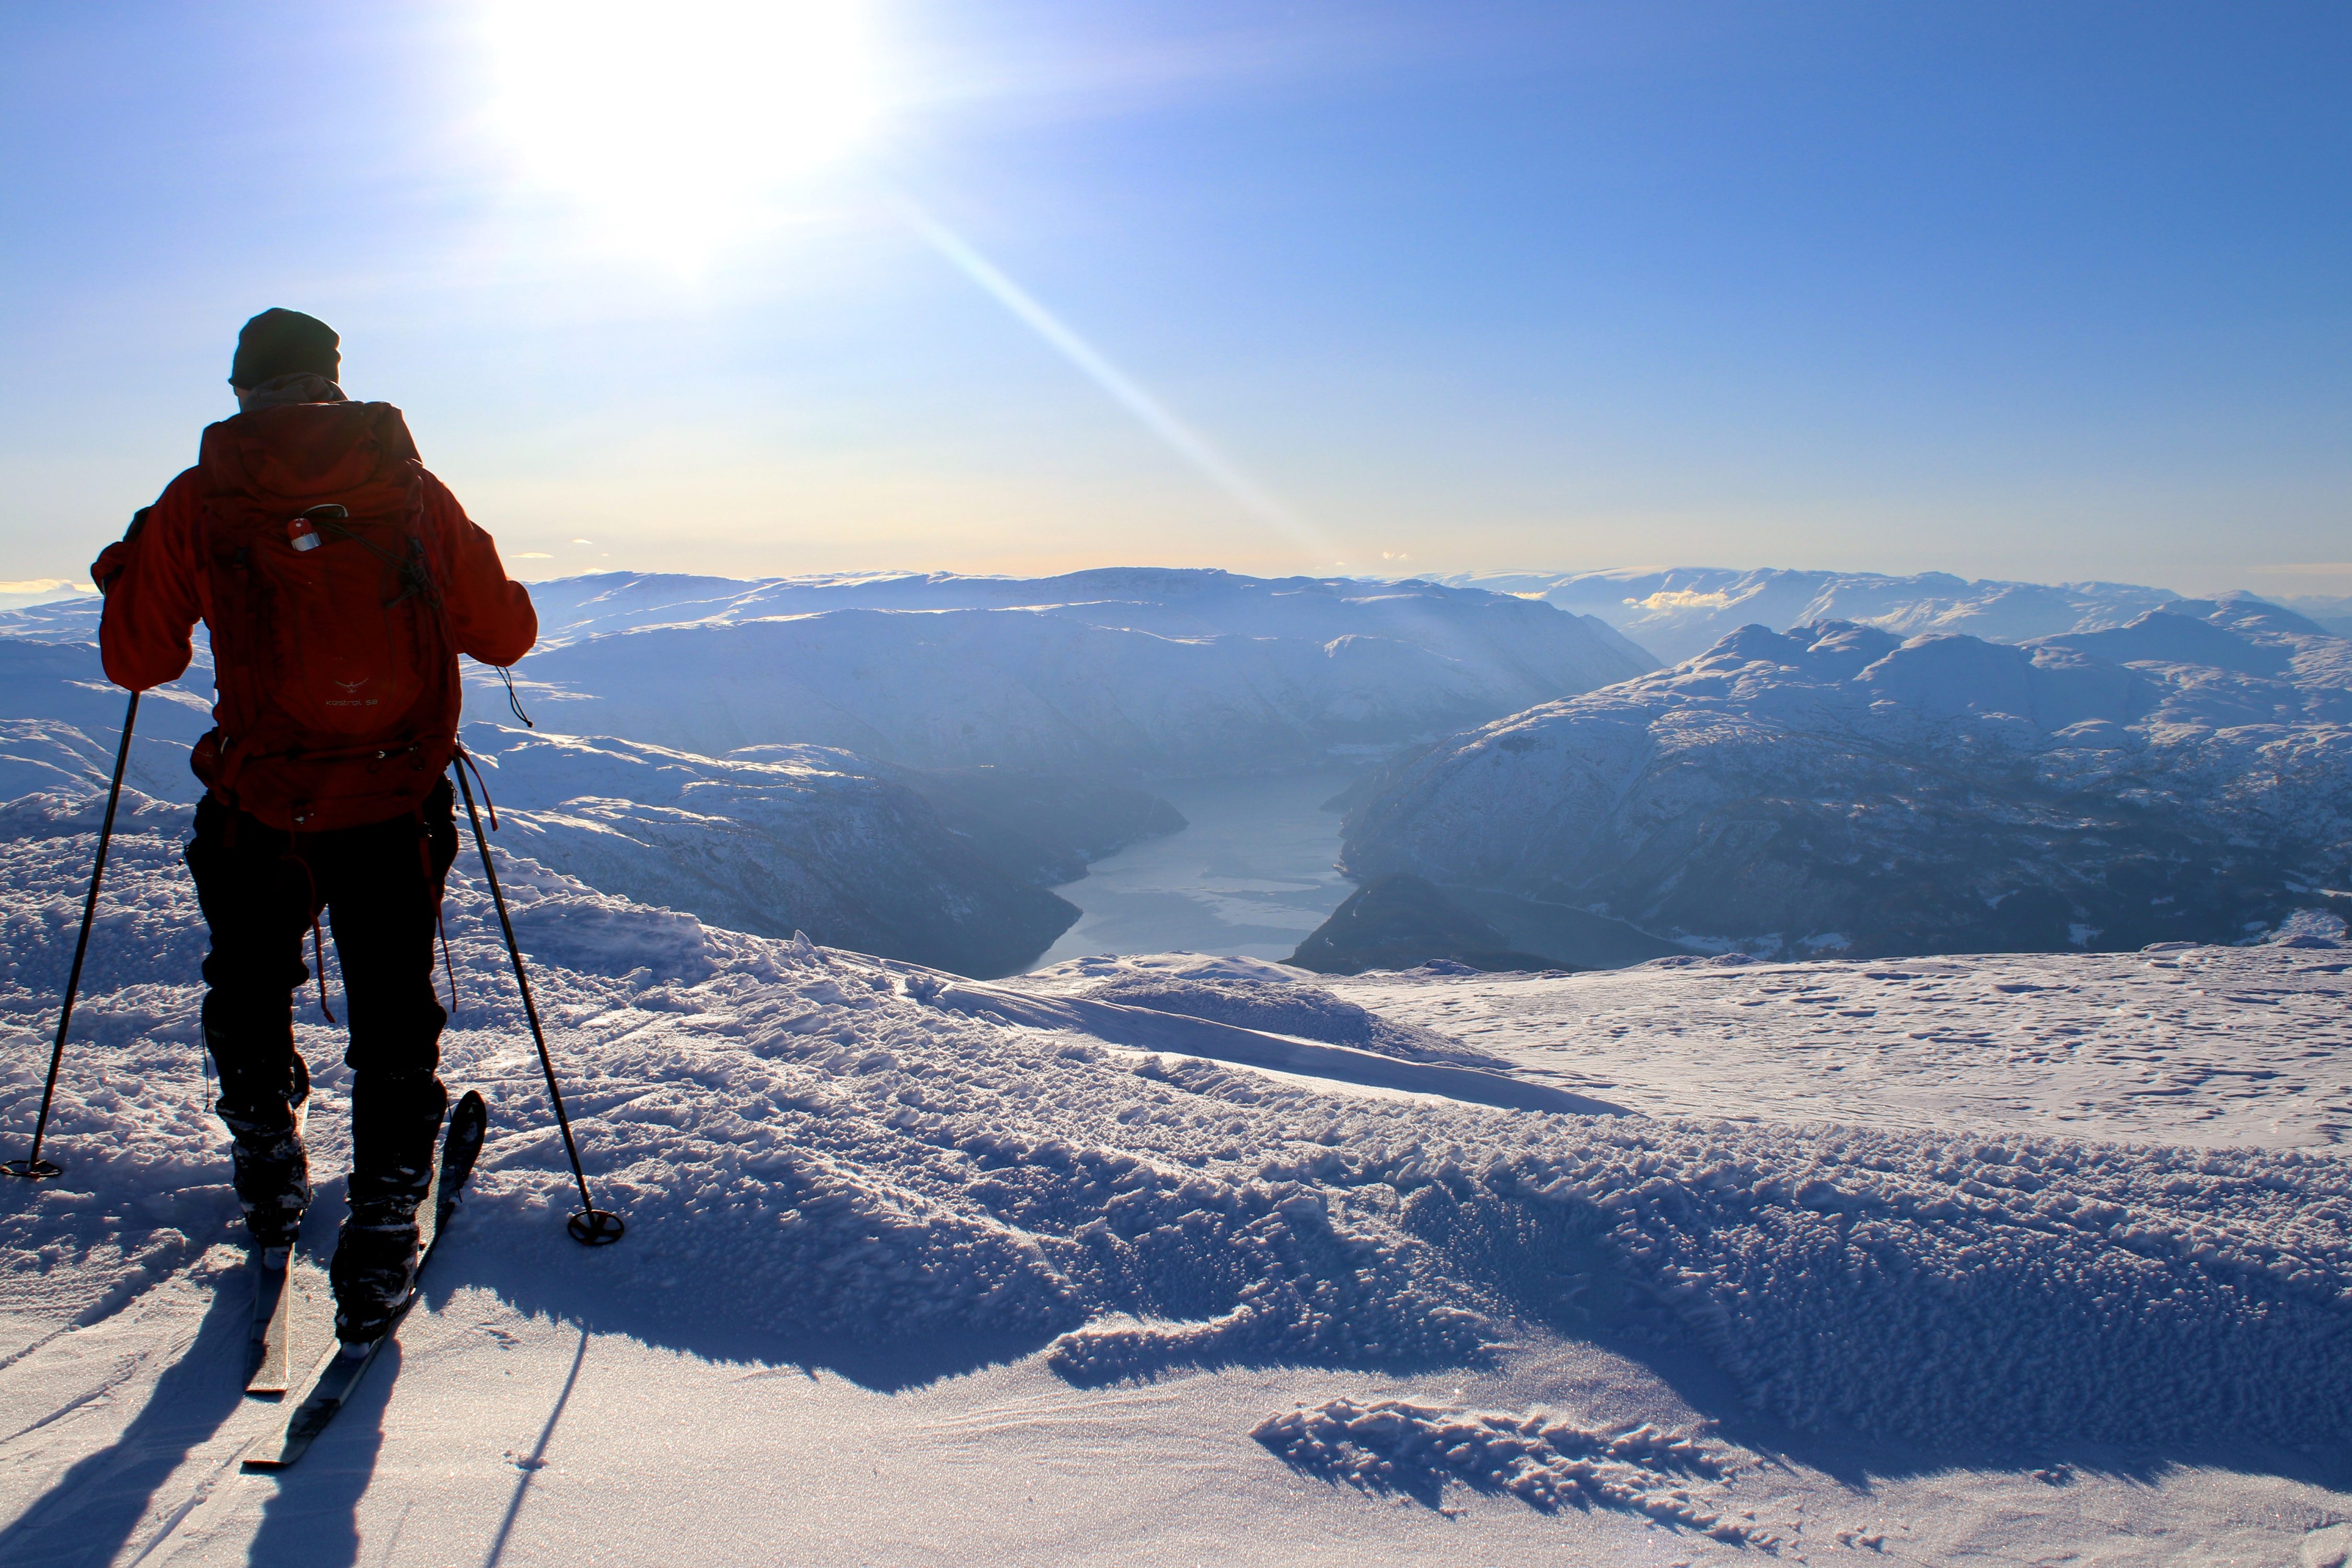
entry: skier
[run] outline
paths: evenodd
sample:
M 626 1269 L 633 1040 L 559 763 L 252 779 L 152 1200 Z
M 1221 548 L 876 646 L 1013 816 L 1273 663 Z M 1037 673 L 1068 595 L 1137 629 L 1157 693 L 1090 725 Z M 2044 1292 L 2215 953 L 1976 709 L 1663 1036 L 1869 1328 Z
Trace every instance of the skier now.
M 340 338 L 310 315 L 273 308 L 242 328 L 229 378 L 240 412 L 205 429 L 198 458 L 91 567 L 105 598 L 100 638 L 107 677 L 135 692 L 177 679 L 190 665 L 194 622 L 207 626 L 215 661 L 215 727 L 194 746 L 191 767 L 206 786 L 185 857 L 211 935 L 200 1024 L 222 1085 L 216 1110 L 232 1134 L 235 1188 L 263 1268 L 283 1269 L 311 1193 L 298 1111 L 308 1085 L 291 1031 L 292 993 L 309 978 L 301 946 L 310 937 L 322 1010 L 328 1005 L 318 917 L 329 914 L 342 977 L 352 1074 L 352 1162 L 346 1215 L 331 1266 L 337 1339 L 353 1350 L 379 1340 L 411 1290 L 418 1258 L 417 1207 L 428 1191 L 447 1095 L 436 1071 L 445 1013 L 434 990 L 432 948 L 445 879 L 457 848 L 448 769 L 462 704 L 457 655 L 505 667 L 530 650 L 538 626 L 527 590 L 506 576 L 493 542 L 421 462 L 397 407 L 350 401 L 340 386 Z

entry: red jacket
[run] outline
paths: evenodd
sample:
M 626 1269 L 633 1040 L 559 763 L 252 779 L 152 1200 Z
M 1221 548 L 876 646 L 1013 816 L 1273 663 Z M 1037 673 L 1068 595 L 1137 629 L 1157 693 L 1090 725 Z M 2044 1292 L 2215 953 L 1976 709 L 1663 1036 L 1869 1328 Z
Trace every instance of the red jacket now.
M 423 510 L 421 531 L 427 567 L 438 593 L 451 651 L 446 677 L 454 690 L 457 652 L 496 666 L 510 665 L 529 651 L 536 638 L 536 616 L 525 586 L 507 578 L 490 535 L 468 519 L 452 493 L 418 462 L 398 410 L 385 404 L 331 403 L 289 404 L 239 415 L 206 428 L 199 464 L 178 476 L 91 566 L 92 579 L 105 595 L 100 640 L 105 674 L 116 684 L 139 691 L 174 679 L 191 664 L 193 627 L 200 618 L 214 631 L 216 654 L 224 640 L 215 616 L 205 536 L 223 506 L 297 512 L 315 503 L 411 485 Z M 254 758 L 233 792 L 204 763 L 217 752 L 217 731 L 198 748 L 198 770 L 217 795 L 271 799 L 267 756 Z M 458 714 L 453 709 L 431 721 L 442 742 L 453 744 Z M 226 690 L 216 679 L 215 722 L 230 723 Z

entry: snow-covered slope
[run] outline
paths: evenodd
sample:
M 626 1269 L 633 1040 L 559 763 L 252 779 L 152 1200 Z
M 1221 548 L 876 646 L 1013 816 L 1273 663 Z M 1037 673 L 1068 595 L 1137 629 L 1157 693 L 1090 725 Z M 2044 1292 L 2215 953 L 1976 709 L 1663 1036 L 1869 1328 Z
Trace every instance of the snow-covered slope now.
M 38 791 L 105 787 L 110 776 L 129 694 L 105 681 L 94 644 L 69 640 L 42 641 L 0 636 L 0 800 Z M 187 769 L 190 748 L 211 727 L 209 675 L 193 670 L 190 676 L 143 696 L 128 777 L 133 786 L 151 795 L 193 803 L 201 789 Z
M 740 930 L 779 936 L 807 930 L 830 943 L 985 976 L 1017 970 L 1036 958 L 1077 915 L 1074 907 L 1044 889 L 1083 876 L 1087 860 L 1184 825 L 1166 803 L 1125 784 L 973 770 L 931 775 L 819 747 L 763 747 L 730 758 L 701 757 L 623 741 L 537 733 L 477 721 L 465 733 L 489 773 L 494 796 L 545 860 L 614 891 L 678 907 Z M 106 683 L 87 629 L 61 614 L 0 637 L 0 801 L 35 793 L 98 795 L 110 778 L 128 694 Z M 127 783 L 147 796 L 193 805 L 202 789 L 188 769 L 189 747 L 210 727 L 209 680 L 203 667 L 142 697 Z
M 2324 629 L 2339 636 L 2352 637 L 2352 595 L 2280 595 L 2277 602 L 2310 619 Z
M 1543 1080 L 1658 1116 L 1757 1115 L 1772 1121 L 1862 1122 L 1927 1132 L 1960 1127 L 1989 1133 L 2342 1152 L 2352 1137 L 2352 942 L 2338 935 L 2295 945 L 2162 946 L 2137 953 L 1965 955 L 1889 962 L 1759 963 L 1738 954 L 1660 959 L 1622 970 L 1552 977 L 1377 973 L 1325 982 L 1337 994 L 1385 1019 L 1442 1032 Z
M 1939 572 L 1906 576 L 1782 569 L 1739 571 L 1698 568 L 1563 574 L 1473 572 L 1442 577 L 1446 584 L 1535 596 L 1566 610 L 1604 620 L 1660 658 L 1672 663 L 1699 654 L 1736 627 L 1759 623 L 1777 629 L 1832 619 L 1877 626 L 1907 637 L 1944 631 L 2006 642 L 2120 625 L 2179 596 L 2167 590 L 2101 582 L 2051 584 L 1964 579 Z
M 1338 751 L 1384 748 L 1641 673 L 1651 663 L 1605 628 L 1520 598 L 1424 584 L 1250 578 L 1220 572 L 1132 569 L 1030 581 L 940 574 L 731 582 L 617 574 L 535 585 L 546 630 L 541 650 L 517 668 L 535 717 L 565 731 L 611 733 L 710 754 L 775 742 L 826 744 L 917 767 L 993 763 L 1059 769 L 1215 772 L 1306 762 Z M 504 711 L 503 693 L 477 686 L 476 716 Z
M 1077 915 L 1066 901 L 952 830 L 902 772 L 819 747 L 766 748 L 758 759 L 710 759 L 606 738 L 546 735 L 474 723 L 463 737 L 483 767 L 509 847 L 608 892 L 692 911 L 702 919 L 754 933 L 789 937 L 796 929 L 822 935 L 828 943 L 985 977 L 1018 970 L 1035 959 Z
M 593 1181 L 632 1224 L 620 1247 L 585 1254 L 562 1237 L 569 1187 L 478 884 L 461 871 L 450 904 L 460 1002 L 443 1070 L 496 1104 L 478 1193 L 368 1394 L 283 1480 L 236 1475 L 236 1456 L 282 1412 L 237 1400 L 244 1290 L 218 1130 L 204 1110 L 195 1018 L 197 924 L 169 808 L 142 811 L 121 838 L 51 1146 L 68 1175 L 0 1205 L 0 1399 L 12 1445 L 0 1484 L 0 1561 L 241 1562 L 404 1560 L 1297 1562 L 1311 1545 L 1368 1561 L 1699 1561 L 1864 1550 L 1914 1562 L 2161 1561 L 2184 1539 L 2244 1560 L 2283 1562 L 2347 1504 L 2340 1458 L 2352 1433 L 2352 1175 L 2332 1153 L 2099 1141 L 1998 1125 L 1888 1126 L 1861 1096 L 1849 1125 L 1677 1119 L 1543 1113 L 1318 1082 L 1308 1041 L 1276 1073 L 1132 1047 L 1076 1026 L 1105 994 L 1307 1028 L 1410 1048 L 1444 1029 L 1449 987 L 1687 984 L 1687 968 L 1545 982 L 1389 976 L 1327 991 L 1273 965 L 1163 963 L 1073 971 L 1032 991 L 1055 1023 L 1007 1024 L 943 977 L 632 906 L 521 862 L 507 867 Z M 0 845 L 0 1128 L 28 1124 L 91 841 L 70 814 Z M 2179 972 L 2151 968 L 2074 992 L 2086 958 L 2005 960 L 2052 1023 L 2114 1027 L 2114 1004 L 2177 1005 Z M 1477 1043 L 1491 1057 L 1542 1053 L 1556 1074 L 1604 1020 L 1539 1008 L 1508 1038 L 1489 1007 Z M 298 1031 L 320 1088 L 312 1121 L 322 1171 L 343 1157 L 341 1039 L 306 1006 Z M 2228 956 L 2228 984 L 2339 984 L 2340 954 L 2279 949 Z M 1796 1026 L 1725 1039 L 1705 1070 L 1734 1083 L 1749 1058 L 1833 1069 Z M 2298 1083 L 2185 1083 L 2177 1105 L 2346 1088 L 2340 1063 L 2308 1062 Z M 324 1307 L 310 1281 L 300 1350 L 322 1344 Z M 334 1224 L 331 1182 L 313 1213 L 313 1247 Z
M 1163 804 L 1133 791 L 1113 796 L 1079 836 L 1030 837 L 988 796 L 987 779 L 931 778 L 821 748 L 770 748 L 758 758 L 709 759 L 607 740 L 526 733 L 477 722 L 465 735 L 484 763 L 509 833 L 530 839 L 541 858 L 614 890 L 688 910 L 750 931 L 785 935 L 804 929 L 837 944 L 985 976 L 1021 969 L 1045 951 L 1078 911 L 1045 887 L 1082 875 L 1085 858 L 1181 824 Z M 99 802 L 111 773 L 127 695 L 102 681 L 92 644 L 0 639 L 0 800 L 40 794 Z M 201 673 L 142 697 L 127 784 L 155 800 L 193 805 L 202 789 L 188 769 L 189 748 L 211 725 L 208 698 L 187 689 Z M 0 809 L 0 836 L 27 819 Z
M 1359 878 L 1398 871 L 1622 920 L 1676 942 L 1772 953 L 2116 949 L 2168 939 L 2233 940 L 2344 899 L 2325 889 L 2352 889 L 2352 646 L 2274 606 L 2184 601 L 2117 627 L 2008 646 L 1961 636 L 1897 637 L 1874 627 L 1824 622 L 1786 635 L 1751 625 L 1685 665 L 1464 733 L 1400 765 L 1347 822 L 1345 864 Z

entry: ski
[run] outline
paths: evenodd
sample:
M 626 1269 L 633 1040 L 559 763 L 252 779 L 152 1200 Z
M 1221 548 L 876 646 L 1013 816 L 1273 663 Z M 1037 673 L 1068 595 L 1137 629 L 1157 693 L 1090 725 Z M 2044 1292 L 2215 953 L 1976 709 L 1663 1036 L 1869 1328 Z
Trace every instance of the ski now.
M 289 1385 L 289 1353 L 291 1258 L 290 1253 L 283 1266 L 273 1269 L 257 1258 L 255 1268 L 257 1281 L 246 1393 L 250 1395 L 273 1397 L 284 1395 Z
M 384 1334 L 353 1355 L 338 1343 L 317 1364 L 306 1396 L 291 1414 L 274 1449 L 243 1460 L 246 1470 L 278 1470 L 294 1465 L 345 1404 L 417 1297 L 417 1286 L 413 1284 L 408 1297 L 394 1312 Z M 423 1237 L 417 1273 L 419 1280 L 453 1214 L 483 1143 L 487 1124 L 487 1107 L 478 1093 L 468 1090 L 451 1113 L 431 1192 L 422 1212 L 431 1230 Z
M 290 1322 L 292 1297 L 293 1247 L 279 1249 L 253 1249 L 257 1280 L 245 1392 L 251 1396 L 280 1398 L 290 1388 Z M 295 1137 L 299 1141 L 305 1137 L 310 1084 L 307 1064 L 298 1052 L 294 1058 L 291 1111 Z M 273 1269 L 266 1258 L 269 1250 L 282 1250 L 279 1265 Z

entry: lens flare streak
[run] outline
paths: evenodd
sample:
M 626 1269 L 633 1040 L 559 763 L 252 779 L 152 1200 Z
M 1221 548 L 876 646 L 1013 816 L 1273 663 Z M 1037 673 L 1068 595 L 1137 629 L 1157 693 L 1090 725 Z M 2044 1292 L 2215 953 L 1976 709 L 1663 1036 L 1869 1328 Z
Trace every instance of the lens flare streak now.
M 964 239 L 911 202 L 901 200 L 897 204 L 910 226 L 928 243 L 1106 392 L 1162 441 L 1250 514 L 1284 532 L 1296 543 L 1325 556 L 1329 551 L 1317 531 L 1176 416 L 1155 397 Z

